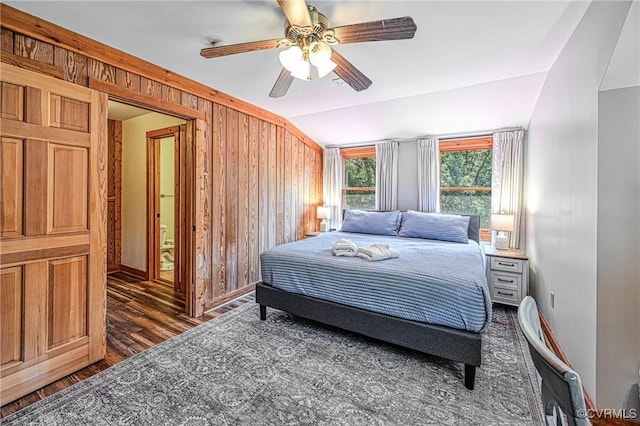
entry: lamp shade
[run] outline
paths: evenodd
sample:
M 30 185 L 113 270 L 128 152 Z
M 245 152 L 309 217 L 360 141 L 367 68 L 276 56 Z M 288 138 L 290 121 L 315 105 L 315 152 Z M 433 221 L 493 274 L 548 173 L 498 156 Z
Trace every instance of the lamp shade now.
M 317 218 L 320 219 L 328 219 L 330 218 L 331 208 L 328 206 L 318 206 L 317 209 Z
M 491 229 L 498 231 L 502 231 L 511 232 L 514 230 L 514 219 L 515 221 L 514 215 L 510 214 L 491 214 Z
M 322 78 L 335 69 L 337 64 L 331 61 L 332 50 L 330 46 L 323 42 L 315 42 L 311 44 L 309 51 L 309 57 L 311 64 L 317 68 L 319 77 Z
M 297 46 L 293 46 L 288 49 L 279 53 L 279 59 L 281 63 L 285 68 L 291 72 L 296 69 L 296 68 L 302 60 L 302 50 Z
M 310 70 L 310 63 L 303 58 L 303 51 L 297 46 L 293 46 L 279 54 L 279 58 L 282 65 L 290 72 L 293 77 L 303 80 L 307 80 L 309 78 Z

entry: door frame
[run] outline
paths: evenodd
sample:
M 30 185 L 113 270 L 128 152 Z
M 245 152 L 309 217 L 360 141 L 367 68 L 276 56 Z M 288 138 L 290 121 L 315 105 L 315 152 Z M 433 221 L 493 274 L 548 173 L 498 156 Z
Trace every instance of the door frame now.
M 159 241 L 160 237 L 160 172 L 159 168 L 160 158 L 160 144 L 162 139 L 173 137 L 174 157 L 174 193 L 170 195 L 174 196 L 174 278 L 172 283 L 176 291 L 184 292 L 182 279 L 184 278 L 180 272 L 183 270 L 181 262 L 184 257 L 183 251 L 184 243 L 182 239 L 187 230 L 183 229 L 182 213 L 185 209 L 183 205 L 183 200 L 181 195 L 184 191 L 184 183 L 182 178 L 181 151 L 181 128 L 180 124 L 146 132 L 147 146 L 147 250 L 147 269 L 150 280 L 166 281 L 160 277 L 160 257 L 161 249 Z
M 187 232 L 182 236 L 184 257 L 181 261 L 183 278 L 182 280 L 185 297 L 185 313 L 193 318 L 202 315 L 203 310 L 202 291 L 203 283 L 197 282 L 196 277 L 195 254 L 197 250 L 196 245 L 196 210 L 195 206 L 196 194 L 196 167 L 195 154 L 197 147 L 205 146 L 205 129 L 206 115 L 203 111 L 168 102 L 139 94 L 132 94 L 115 85 L 99 82 L 90 78 L 89 86 L 109 95 L 109 100 L 145 109 L 154 112 L 180 118 L 185 120 L 185 129 L 180 137 L 183 141 L 181 164 L 183 175 L 184 188 L 183 198 L 185 210 L 180 222 L 184 222 L 184 228 Z

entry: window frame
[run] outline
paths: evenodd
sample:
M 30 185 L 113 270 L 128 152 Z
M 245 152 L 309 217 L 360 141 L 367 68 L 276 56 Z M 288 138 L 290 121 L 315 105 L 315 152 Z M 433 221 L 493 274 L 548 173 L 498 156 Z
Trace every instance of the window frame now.
M 439 153 L 440 169 L 442 166 L 442 152 L 472 151 L 470 150 L 493 149 L 493 135 L 489 136 L 466 138 L 444 140 L 440 140 L 439 145 Z M 442 181 L 440 177 L 439 187 L 441 200 L 443 192 L 479 191 L 487 191 L 491 192 L 491 186 L 487 187 L 442 187 Z M 491 229 L 482 228 L 479 230 L 480 236 L 480 241 L 491 241 Z
M 376 157 L 376 149 L 374 144 L 370 146 L 366 146 L 353 148 L 344 148 L 340 150 L 341 154 L 342 175 L 341 190 L 341 205 L 345 208 L 345 197 L 347 191 L 373 191 L 375 195 L 376 187 L 346 187 L 346 161 L 347 159 Z

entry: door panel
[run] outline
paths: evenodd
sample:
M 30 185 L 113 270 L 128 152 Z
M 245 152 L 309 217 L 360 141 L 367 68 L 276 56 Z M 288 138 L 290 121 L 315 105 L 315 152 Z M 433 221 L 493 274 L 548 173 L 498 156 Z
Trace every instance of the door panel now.
M 49 281 L 47 298 L 48 302 L 48 350 L 86 336 L 86 318 L 87 270 L 87 256 L 82 256 L 62 259 L 49 262 Z
M 98 92 L 2 63 L 1 68 L 1 121 L 0 178 L 2 182 L 0 237 L 0 314 L 2 334 L 0 338 L 0 404 L 5 404 L 88 365 L 104 357 L 106 346 L 106 148 L 107 96 Z
M 87 222 L 88 208 L 87 204 L 88 188 L 88 148 L 49 144 L 49 163 L 48 167 L 49 195 L 48 217 L 49 233 L 86 231 L 88 226 Z
M 0 165 L 0 185 L 2 209 L 0 220 L 0 238 L 4 238 L 21 236 L 23 231 L 22 226 L 23 188 L 23 141 L 19 139 L 3 137 L 0 142 L 0 155 L 2 162 Z
M 22 325 L 23 279 L 22 267 L 4 268 L 0 273 L 0 368 L 13 365 L 21 360 L 22 352 Z
M 84 102 L 62 96 L 50 94 L 50 126 L 55 127 L 83 132 L 89 132 L 89 119 L 90 105 L 88 102 Z
M 0 87 L 2 100 L 0 108 L 2 112 L 0 116 L 3 118 L 20 121 L 23 121 L 24 105 L 24 99 L 25 93 L 24 86 L 14 84 L 3 81 Z

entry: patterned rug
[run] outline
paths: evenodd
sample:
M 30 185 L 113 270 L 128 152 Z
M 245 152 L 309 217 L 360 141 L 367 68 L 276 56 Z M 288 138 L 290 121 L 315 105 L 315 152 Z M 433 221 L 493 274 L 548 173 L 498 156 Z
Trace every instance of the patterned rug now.
M 475 390 L 469 391 L 464 387 L 462 365 L 393 346 L 269 309 L 267 321 L 259 321 L 257 304 L 248 303 L 226 314 L 162 343 L 84 381 L 65 389 L 2 420 L 3 425 L 39 424 L 50 425 L 395 425 L 543 425 L 540 398 L 533 367 L 524 338 L 519 330 L 515 309 L 495 307 L 491 326 L 484 339 L 482 365 L 477 371 Z

